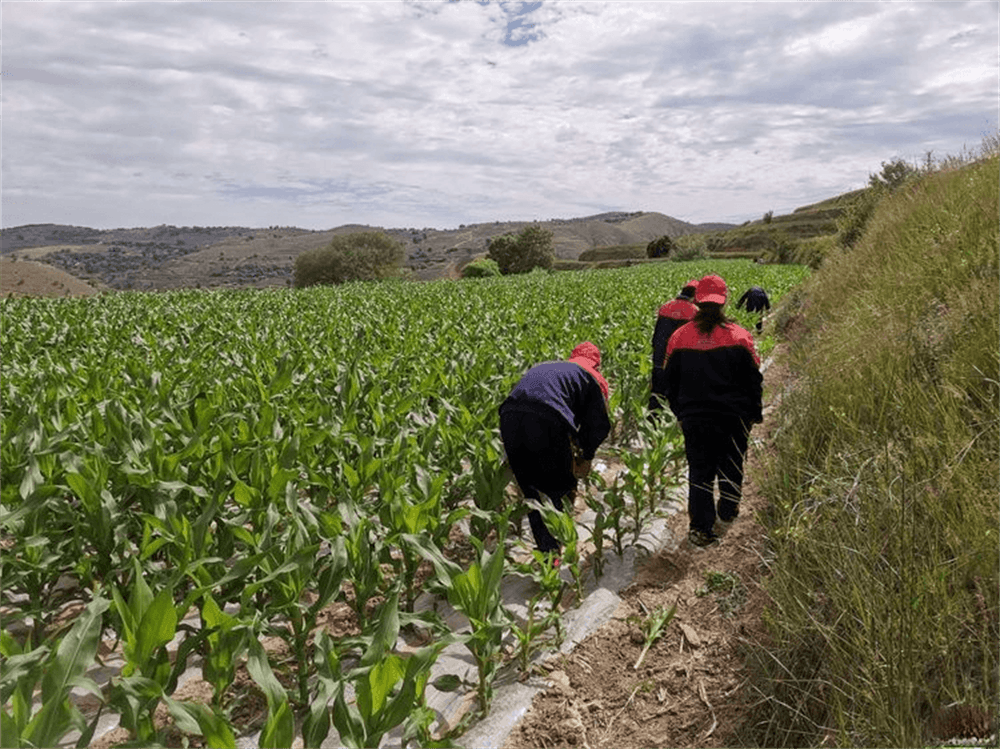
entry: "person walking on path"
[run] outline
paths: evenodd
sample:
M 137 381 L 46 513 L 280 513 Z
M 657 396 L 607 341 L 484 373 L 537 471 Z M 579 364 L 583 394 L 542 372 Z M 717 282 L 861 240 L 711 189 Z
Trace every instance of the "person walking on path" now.
M 760 316 L 757 321 L 755 327 L 758 333 L 762 331 L 762 324 L 765 311 L 770 311 L 770 304 L 768 296 L 766 292 L 762 287 L 754 285 L 749 288 L 740 298 L 737 303 L 737 309 L 745 309 L 751 313 L 759 312 Z
M 577 490 L 577 480 L 589 474 L 596 450 L 611 431 L 607 405 L 610 387 L 600 371 L 601 355 L 597 346 L 587 340 L 574 348 L 568 360 L 543 362 L 530 368 L 499 407 L 500 431 L 508 462 L 519 488 L 526 499 L 541 500 L 541 494 L 546 495 L 557 509 L 572 511 L 572 502 L 567 509 L 563 499 Z M 527 515 L 538 551 L 555 554 L 554 565 L 559 563 L 560 544 L 545 525 L 541 512 L 533 508 Z
M 652 339 L 652 363 L 651 392 L 648 405 L 648 414 L 652 418 L 662 409 L 665 401 L 663 370 L 668 340 L 677 329 L 695 316 L 697 308 L 693 302 L 698 280 L 689 280 L 681 290 L 676 298 L 664 304 L 659 308 Z
M 744 457 L 752 424 L 762 422 L 762 373 L 752 334 L 726 318 L 723 311 L 727 296 L 726 282 L 717 275 L 707 275 L 699 281 L 695 297 L 699 309 L 693 320 L 677 330 L 668 341 L 665 368 L 665 391 L 669 406 L 681 424 L 688 464 L 688 490 L 689 541 L 699 548 L 718 542 L 716 519 L 728 524 L 738 516 L 742 489 Z M 720 497 L 717 508 L 713 497 L 717 480 Z

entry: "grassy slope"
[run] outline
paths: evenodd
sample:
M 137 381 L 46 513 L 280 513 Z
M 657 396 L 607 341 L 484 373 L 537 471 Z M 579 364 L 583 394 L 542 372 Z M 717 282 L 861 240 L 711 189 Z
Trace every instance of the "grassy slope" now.
M 995 147 L 992 156 L 962 168 L 925 174 L 883 199 L 856 247 L 831 254 L 800 294 L 802 333 L 791 345 L 798 385 L 785 399 L 783 426 L 765 482 L 773 507 L 767 522 L 773 547 L 767 584 L 773 602 L 768 614 L 774 641 L 754 651 L 755 685 L 762 700 L 755 731 L 763 745 L 917 746 L 945 735 L 986 736 L 995 725 L 998 694 L 998 446 L 1000 442 L 1000 353 L 998 215 L 1000 172 Z

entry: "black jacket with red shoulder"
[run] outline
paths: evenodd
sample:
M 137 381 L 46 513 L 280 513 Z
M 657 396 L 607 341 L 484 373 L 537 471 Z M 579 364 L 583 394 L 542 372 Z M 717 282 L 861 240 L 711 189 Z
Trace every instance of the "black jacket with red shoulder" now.
M 695 322 L 681 326 L 671 337 L 668 343 L 665 367 L 665 394 L 671 409 L 679 421 L 689 417 L 737 416 L 749 422 L 759 423 L 762 419 L 762 388 L 763 378 L 759 368 L 760 362 L 751 333 L 731 321 L 717 326 L 707 335 L 700 334 Z
M 652 339 L 652 362 L 654 369 L 663 367 L 669 337 L 681 326 L 694 318 L 698 308 L 690 301 L 680 298 L 676 298 L 662 305 L 659 309 Z
M 665 393 L 664 366 L 668 341 L 674 332 L 683 325 L 691 320 L 697 312 L 697 307 L 690 301 L 680 298 L 676 298 L 662 305 L 659 310 L 652 338 L 652 357 L 651 394 L 648 407 L 651 411 L 660 410 Z

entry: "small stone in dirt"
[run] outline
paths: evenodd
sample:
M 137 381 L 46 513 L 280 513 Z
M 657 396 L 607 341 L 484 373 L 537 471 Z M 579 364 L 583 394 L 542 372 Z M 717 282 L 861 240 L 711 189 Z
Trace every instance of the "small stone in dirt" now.
M 638 645 L 642 645 L 645 641 L 645 637 L 641 631 L 638 627 L 634 627 L 630 629 L 629 637 L 632 643 Z
M 569 677 L 564 671 L 556 670 L 549 673 L 549 678 L 555 687 L 562 693 L 567 696 L 571 697 L 575 696 L 575 690 L 571 687 Z
M 679 625 L 685 638 L 692 648 L 698 649 L 701 644 L 700 638 L 695 630 L 691 626 L 679 622 Z

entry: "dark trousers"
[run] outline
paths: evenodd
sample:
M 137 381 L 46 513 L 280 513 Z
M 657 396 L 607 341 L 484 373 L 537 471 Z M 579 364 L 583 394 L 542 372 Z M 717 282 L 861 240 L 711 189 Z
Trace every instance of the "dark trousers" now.
M 751 425 L 739 418 L 710 418 L 686 417 L 682 422 L 689 477 L 688 511 L 691 528 L 705 532 L 712 531 L 717 516 L 714 494 L 715 483 L 718 479 L 720 497 L 717 515 L 723 520 L 729 521 L 737 516 L 741 497 L 743 474 L 743 464 Z
M 525 498 L 539 500 L 542 493 L 549 497 L 556 509 L 565 510 L 563 498 L 577 487 L 577 481 L 573 474 L 569 427 L 563 420 L 546 412 L 538 413 L 508 411 L 500 414 L 500 432 L 510 467 Z M 536 546 L 542 552 L 560 551 L 560 544 L 547 528 L 538 510 L 529 510 L 528 518 Z

